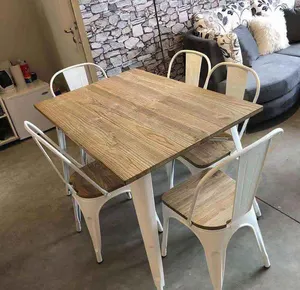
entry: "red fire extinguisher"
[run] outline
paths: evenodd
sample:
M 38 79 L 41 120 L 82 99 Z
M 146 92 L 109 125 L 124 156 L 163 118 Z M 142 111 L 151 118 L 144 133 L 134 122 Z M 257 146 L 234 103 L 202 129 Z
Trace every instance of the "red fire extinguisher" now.
M 20 67 L 24 77 L 26 83 L 31 83 L 32 81 L 31 74 L 29 66 L 26 62 L 27 61 L 23 61 L 19 60 Z

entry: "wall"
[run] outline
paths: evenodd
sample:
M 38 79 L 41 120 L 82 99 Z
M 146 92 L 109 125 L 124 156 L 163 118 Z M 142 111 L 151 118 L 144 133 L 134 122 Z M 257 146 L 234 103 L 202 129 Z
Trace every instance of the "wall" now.
M 74 23 L 75 19 L 70 0 L 34 0 L 38 11 L 40 27 L 43 31 L 45 38 L 44 40 L 48 49 L 48 53 L 52 58 L 53 63 L 56 68 L 56 71 L 75 64 L 86 62 L 86 59 L 81 45 L 76 45 L 73 41 L 72 34 L 68 34 L 63 30 L 67 30 L 71 27 L 74 27 Z
M 94 60 L 98 64 L 107 70 L 108 75 L 115 75 L 122 71 L 136 67 L 143 67 L 147 70 L 157 73 L 166 74 L 163 62 L 163 56 L 159 47 L 158 27 L 155 15 L 153 0 L 79 0 L 81 10 L 86 30 L 90 43 Z M 181 33 L 186 31 L 191 28 L 192 24 L 190 20 L 193 14 L 197 11 L 214 8 L 224 4 L 225 0 L 156 0 L 156 4 L 162 37 L 164 53 L 167 60 L 173 55 L 175 51 L 181 48 Z M 181 74 L 183 69 L 181 64 L 177 64 L 174 70 Z
M 31 71 L 35 71 L 38 75 L 38 77 L 48 82 L 55 70 L 52 64 L 51 58 L 47 52 L 47 48 L 44 41 L 43 32 L 40 28 L 38 21 L 37 11 L 33 0 L 19 1 L 21 0 L 1 0 L 0 19 L 1 24 L 0 31 L 1 38 L 0 55 L 0 61 L 9 59 L 10 60 L 24 59 L 30 64 Z

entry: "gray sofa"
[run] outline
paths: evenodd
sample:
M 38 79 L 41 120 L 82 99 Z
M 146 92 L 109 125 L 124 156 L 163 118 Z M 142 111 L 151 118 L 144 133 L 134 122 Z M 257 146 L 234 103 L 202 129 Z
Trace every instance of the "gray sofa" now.
M 257 72 L 261 82 L 261 92 L 258 101 L 258 103 L 264 106 L 264 110 L 249 121 L 253 125 L 273 118 L 285 112 L 295 105 L 298 101 L 300 96 L 300 43 L 290 44 L 290 47 L 272 54 L 260 57 L 252 64 L 252 68 Z M 193 29 L 184 35 L 184 48 L 195 50 L 205 53 L 210 59 L 213 66 L 225 60 L 224 59 L 220 49 L 215 41 L 201 38 L 195 35 Z M 216 71 L 212 77 L 209 88 L 220 92 L 224 92 L 226 81 L 226 69 L 224 68 Z M 245 95 L 245 99 L 250 101 L 253 100 L 256 88 L 254 79 L 249 78 Z M 207 73 L 207 67 L 204 63 L 202 70 L 199 85 L 202 86 Z

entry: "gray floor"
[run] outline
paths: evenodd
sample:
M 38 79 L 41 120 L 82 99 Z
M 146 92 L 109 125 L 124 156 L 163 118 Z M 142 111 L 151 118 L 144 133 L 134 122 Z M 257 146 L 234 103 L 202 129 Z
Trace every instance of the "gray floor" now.
M 0 154 L 0 289 L 116 289 L 154 289 L 146 256 L 136 218 L 132 202 L 121 196 L 108 203 L 101 213 L 104 263 L 100 265 L 96 263 L 90 238 L 84 225 L 82 234 L 75 233 L 70 198 L 64 195 L 65 188 L 31 139 L 4 149 Z M 228 290 L 255 289 L 299 289 L 300 273 L 300 223 L 300 178 L 300 110 L 281 125 L 285 130 L 285 135 L 274 143 L 266 164 L 258 194 L 263 215 L 259 222 L 271 260 L 272 268 L 264 271 L 252 233 L 246 229 L 240 230 L 231 240 L 228 250 L 224 288 Z M 209 278 L 202 247 L 192 233 L 174 220 L 171 224 L 168 256 L 163 260 L 166 280 L 166 289 L 212 289 Z M 158 211 L 161 215 L 160 198 L 167 185 L 165 172 L 162 168 L 153 174 L 154 187 Z M 256 140 L 270 129 L 246 136 L 245 143 Z M 177 180 L 183 179 L 189 175 L 183 167 L 177 164 Z M 71 144 L 70 151 L 77 152 L 76 148 Z M 55 130 L 48 133 L 55 139 Z

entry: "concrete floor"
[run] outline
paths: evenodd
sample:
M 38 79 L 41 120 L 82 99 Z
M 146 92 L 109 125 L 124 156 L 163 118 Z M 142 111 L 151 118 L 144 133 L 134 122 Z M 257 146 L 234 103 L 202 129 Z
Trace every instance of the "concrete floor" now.
M 104 263 L 100 265 L 96 263 L 91 241 L 85 225 L 81 234 L 75 232 L 72 209 L 70 198 L 64 195 L 64 187 L 32 140 L 27 140 L 0 151 L 0 289 L 6 290 L 23 289 L 98 289 L 117 290 L 138 289 L 149 290 L 154 288 L 143 244 L 137 222 L 132 202 L 126 200 L 125 196 L 117 197 L 106 205 L 101 213 Z M 241 229 L 232 239 L 228 249 L 224 287 L 225 290 L 260 289 L 300 289 L 300 282 L 300 200 L 300 110 L 281 125 L 285 130 L 285 135 L 274 143 L 267 160 L 258 194 L 263 215 L 259 222 L 273 267 L 268 270 L 263 269 L 254 237 L 248 229 Z M 166 289 L 212 289 L 202 247 L 193 234 L 178 222 L 171 222 L 168 256 L 163 260 L 166 280 Z M 158 213 L 161 214 L 160 197 L 167 187 L 167 176 L 163 169 L 152 173 Z M 188 175 L 187 171 L 178 163 L 176 180 L 185 179 Z M 245 143 L 256 140 L 270 129 L 245 136 Z M 76 147 L 71 144 L 70 151 L 78 153 Z M 55 130 L 48 133 L 55 139 Z

